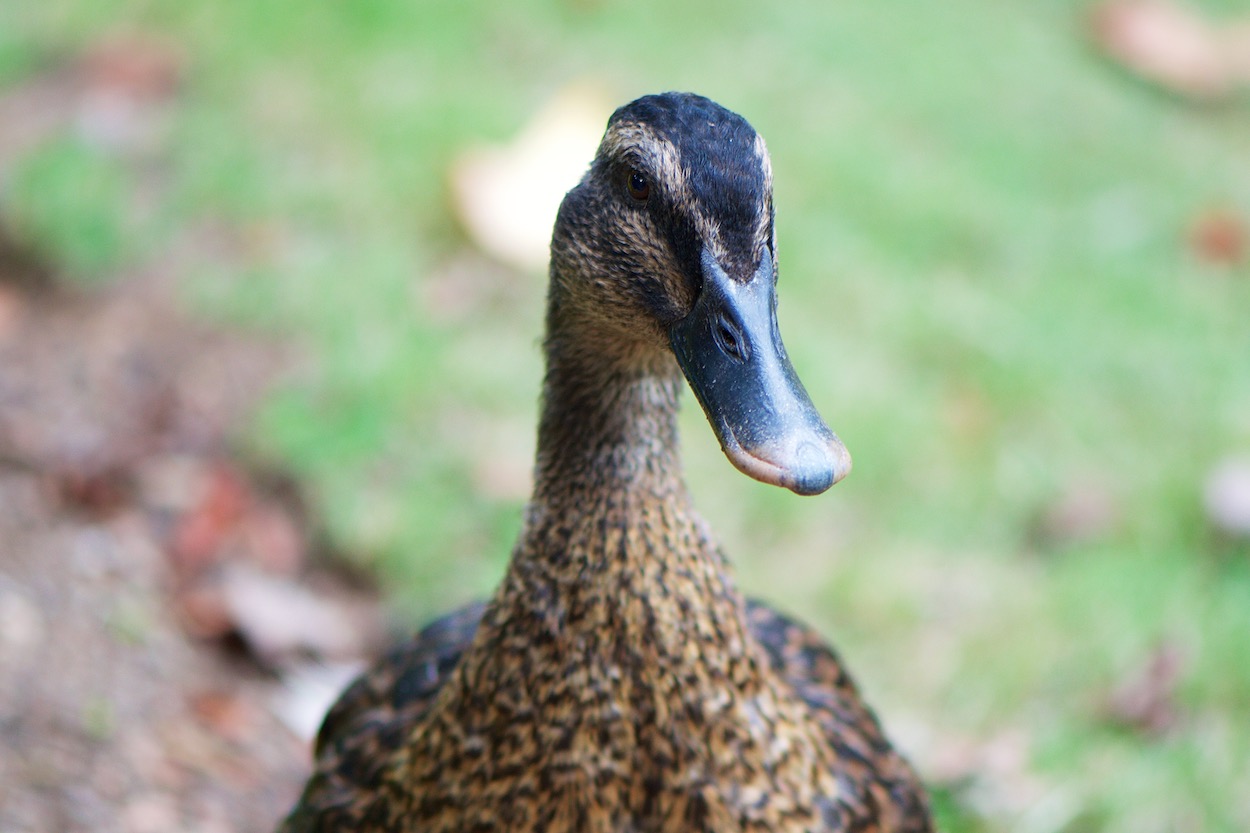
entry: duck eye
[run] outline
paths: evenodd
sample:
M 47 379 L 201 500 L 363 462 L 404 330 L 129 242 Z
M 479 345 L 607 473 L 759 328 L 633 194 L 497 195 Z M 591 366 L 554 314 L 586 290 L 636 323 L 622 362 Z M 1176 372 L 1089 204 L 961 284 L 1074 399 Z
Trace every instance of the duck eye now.
M 640 202 L 648 198 L 650 191 L 650 184 L 646 177 L 639 171 L 634 170 L 630 172 L 627 181 L 627 188 L 629 193 L 632 198 Z

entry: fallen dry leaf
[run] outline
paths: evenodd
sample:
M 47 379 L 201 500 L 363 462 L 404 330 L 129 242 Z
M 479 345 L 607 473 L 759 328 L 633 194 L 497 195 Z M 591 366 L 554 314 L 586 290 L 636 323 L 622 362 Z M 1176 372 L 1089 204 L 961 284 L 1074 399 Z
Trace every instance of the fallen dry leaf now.
M 183 53 L 169 40 L 150 33 L 113 34 L 100 38 L 89 49 L 83 59 L 83 70 L 87 85 L 94 90 L 103 90 L 133 98 L 154 99 L 169 97 L 175 92 L 180 82 L 185 61 Z
M 1096 7 L 1091 19 L 1091 34 L 1096 45 L 1110 57 L 1131 71 L 1180 95 L 1201 100 L 1225 98 L 1240 85 L 1250 83 L 1250 73 L 1244 53 L 1246 35 L 1241 21 L 1223 25 L 1213 22 L 1191 7 L 1166 0 L 1111 0 Z
M 44 639 L 47 630 L 43 615 L 38 606 L 21 587 L 5 581 L 0 576 L 0 673 L 13 671 L 11 666 L 35 653 Z
M 198 499 L 194 506 L 179 519 L 169 550 L 175 564 L 182 572 L 196 573 L 217 559 L 227 540 L 243 517 L 251 499 L 248 487 L 241 473 L 226 463 L 218 463 L 209 470 Z
M 167 126 L 165 105 L 175 93 L 181 79 L 184 57 L 173 43 L 149 33 L 107 36 L 97 41 L 82 59 L 80 70 L 83 88 L 76 115 L 77 130 L 82 137 L 101 147 L 124 150 L 153 150 L 160 145 Z
M 282 675 L 283 690 L 273 699 L 271 706 L 277 716 L 295 736 L 307 742 L 314 739 L 327 713 L 350 683 L 365 670 L 366 664 L 358 660 L 349 662 L 302 661 L 284 669 Z
M 221 596 L 234 629 L 257 658 L 270 667 L 280 667 L 301 656 L 346 660 L 367 655 L 380 639 L 381 627 L 372 603 L 364 603 L 345 597 L 323 595 L 286 577 L 272 575 L 245 564 L 236 563 L 225 566 L 220 575 Z
M 203 639 L 222 639 L 233 633 L 234 623 L 220 585 L 216 582 L 200 580 L 196 583 L 175 593 L 173 600 L 173 605 L 183 629 L 192 636 Z
M 307 547 L 305 536 L 301 526 L 288 510 L 272 501 L 262 501 L 253 505 L 242 520 L 241 531 L 243 545 L 249 558 L 270 573 L 293 575 L 303 566 Z
M 1222 533 L 1238 537 L 1250 537 L 1250 457 L 1229 458 L 1216 466 L 1207 477 L 1204 489 L 1204 504 L 1207 516 L 1212 525 Z
M 22 319 L 25 314 L 28 303 L 24 295 L 15 287 L 7 283 L 0 282 L 0 342 L 5 341 L 17 333 Z
M 131 502 L 135 493 L 133 473 L 123 466 L 116 465 L 97 470 L 82 468 L 55 472 L 52 477 L 55 490 L 63 505 L 86 513 L 97 518 L 104 518 L 115 514 Z
M 174 797 L 166 793 L 152 791 L 140 794 L 132 797 L 127 800 L 121 814 L 122 828 L 130 833 L 158 833 L 178 829 L 181 825 L 182 817 Z
M 1219 266 L 1234 266 L 1244 262 L 1247 254 L 1248 232 L 1245 219 L 1229 208 L 1210 209 L 1200 214 L 1191 227 L 1189 238 L 1191 248 L 1202 261 Z
M 1250 16 L 1246 16 L 1230 23 L 1225 30 L 1225 52 L 1233 72 L 1243 85 L 1250 85 Z
M 1176 694 L 1186 663 L 1185 653 L 1175 643 L 1165 640 L 1156 645 L 1139 669 L 1113 690 L 1107 699 L 1104 711 L 1108 720 L 1144 735 L 1155 737 L 1163 735 L 1177 723 L 1180 713 L 1176 700 Z
M 594 86 L 585 83 L 570 85 L 545 104 L 512 142 L 505 146 L 475 148 L 464 152 L 452 167 L 451 182 L 456 212 L 473 240 L 487 253 L 516 268 L 528 271 L 542 271 L 547 264 L 551 228 L 563 195 L 576 184 L 589 165 L 611 110 L 608 97 Z
M 235 694 L 224 691 L 202 691 L 191 694 L 188 699 L 191 711 L 199 721 L 219 735 L 231 741 L 243 741 L 258 721 L 257 710 L 252 702 Z
M 1115 495 L 1104 485 L 1092 481 L 1078 482 L 1068 485 L 1060 495 L 1044 508 L 1037 519 L 1033 533 L 1036 543 L 1044 547 L 1065 546 L 1093 541 L 1111 534 L 1120 522 L 1122 513 Z

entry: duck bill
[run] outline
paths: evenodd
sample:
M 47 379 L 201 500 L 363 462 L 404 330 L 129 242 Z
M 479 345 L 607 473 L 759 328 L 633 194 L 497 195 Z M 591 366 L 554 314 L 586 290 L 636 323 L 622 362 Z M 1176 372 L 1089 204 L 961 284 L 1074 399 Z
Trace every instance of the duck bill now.
M 692 311 L 671 329 L 670 341 L 678 362 L 717 435 L 722 448 L 735 467 L 752 478 L 806 495 L 820 494 L 847 475 L 852 467 L 849 452 L 818 414 L 792 366 L 781 340 L 775 313 L 775 278 L 771 253 L 766 249 L 758 268 L 747 282 L 734 281 L 706 250 L 702 258 L 703 284 Z

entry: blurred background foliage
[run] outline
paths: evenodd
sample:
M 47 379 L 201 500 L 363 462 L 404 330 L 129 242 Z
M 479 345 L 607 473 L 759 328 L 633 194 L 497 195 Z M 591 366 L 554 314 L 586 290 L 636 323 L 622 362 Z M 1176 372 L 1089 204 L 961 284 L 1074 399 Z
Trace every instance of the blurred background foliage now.
M 139 31 L 167 40 L 184 65 L 165 145 L 139 169 L 101 144 L 74 137 L 30 150 L 0 187 L 0 211 L 16 233 L 77 279 L 97 281 L 173 246 L 189 228 L 229 229 L 218 258 L 202 252 L 179 265 L 189 304 L 233 324 L 282 334 L 302 345 L 308 359 L 239 439 L 251 455 L 298 473 L 338 550 L 379 573 L 399 615 L 416 624 L 495 585 L 519 525 L 537 404 L 543 274 L 514 270 L 474 254 L 449 209 L 448 170 L 464 148 L 513 136 L 544 100 L 573 80 L 600 84 L 619 102 L 662 89 L 694 89 L 745 115 L 770 142 L 776 181 L 782 279 L 781 318 L 792 357 L 814 399 L 855 455 L 855 475 L 828 495 L 806 501 L 733 475 L 695 408 L 683 416 L 689 482 L 752 592 L 803 615 L 835 639 L 890 727 L 933 782 L 947 831 L 1230 831 L 1250 829 L 1250 547 L 1213 529 L 1203 509 L 1204 480 L 1218 462 L 1250 451 L 1250 268 L 1237 248 L 1203 246 L 1205 223 L 1250 216 L 1250 107 L 1190 104 L 1136 81 L 1089 48 L 1086 2 L 617 3 L 604 0 L 494 4 L 424 0 L 193 2 L 182 0 L 44 0 L 0 3 L 0 85 L 35 75 L 106 34 Z M 1122 704 L 1133 696 L 1158 699 L 1160 726 Z M 1250 11 L 1242 2 L 1202 3 L 1214 15 Z M 159 198 L 141 200 L 145 176 L 163 177 Z

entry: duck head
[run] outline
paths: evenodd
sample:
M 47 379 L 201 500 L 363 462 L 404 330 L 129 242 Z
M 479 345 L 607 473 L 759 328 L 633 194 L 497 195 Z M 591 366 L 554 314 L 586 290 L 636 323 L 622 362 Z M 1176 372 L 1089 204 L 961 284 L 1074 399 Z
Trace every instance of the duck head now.
M 604 349 L 637 357 L 670 352 L 691 386 L 731 463 L 750 477 L 803 494 L 821 493 L 849 473 L 852 461 L 844 445 L 821 419 L 793 368 L 781 340 L 776 317 L 777 262 L 770 160 L 763 140 L 744 119 L 699 95 L 670 93 L 639 98 L 614 112 L 590 170 L 561 205 L 552 242 L 552 300 L 563 318 L 597 330 Z

